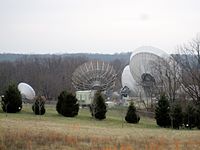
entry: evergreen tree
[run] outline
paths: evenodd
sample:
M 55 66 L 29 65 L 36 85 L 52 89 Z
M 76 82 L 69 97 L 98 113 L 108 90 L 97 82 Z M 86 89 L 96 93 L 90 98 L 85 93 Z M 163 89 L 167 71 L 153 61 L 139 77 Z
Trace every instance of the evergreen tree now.
M 194 108 L 193 104 L 188 104 L 185 111 L 184 116 L 184 123 L 185 127 L 191 129 L 195 127 L 196 125 L 196 115 L 195 106 Z
M 4 97 L 2 99 L 2 108 L 4 112 L 10 113 L 14 113 L 19 112 L 22 108 L 22 100 L 21 95 L 16 85 L 14 83 L 13 85 L 9 85 L 8 89 L 4 92 Z
M 79 107 L 78 101 L 75 96 L 70 93 L 69 93 L 65 91 L 63 91 L 58 97 L 58 101 L 56 107 L 57 112 L 62 115 L 68 117 L 73 117 L 77 115 L 78 115 Z
M 60 115 L 61 113 L 61 108 L 64 97 L 65 97 L 66 97 L 67 93 L 63 91 L 58 97 L 58 100 L 56 106 L 56 110 Z M 65 96 L 64 95 L 65 93 Z
M 139 115 L 136 113 L 136 109 L 133 102 L 131 102 L 129 107 L 128 108 L 128 109 L 125 119 L 128 123 L 138 123 L 140 119 Z
M 200 128 L 200 106 L 198 105 L 196 109 L 196 125 L 199 130 Z
M 155 117 L 157 124 L 158 125 L 162 127 L 170 127 L 171 123 L 170 117 L 169 112 L 170 114 L 170 109 L 168 100 L 164 94 L 162 95 L 161 96 L 156 107 L 155 112 Z
M 179 105 L 181 104 L 176 104 L 172 109 L 171 115 L 172 117 L 173 128 L 178 129 L 179 129 L 180 125 L 181 127 L 183 122 L 183 118 L 182 107 Z
M 32 108 L 33 112 L 37 115 L 41 115 L 45 114 L 45 110 L 46 111 L 44 106 L 45 104 L 45 100 L 40 96 L 38 96 L 35 100 L 34 105 L 33 103 Z
M 107 110 L 106 105 L 104 99 L 101 94 L 101 92 L 97 91 L 95 94 L 93 102 L 90 107 L 91 112 L 92 116 L 93 116 L 97 119 L 101 120 L 106 118 L 106 114 Z

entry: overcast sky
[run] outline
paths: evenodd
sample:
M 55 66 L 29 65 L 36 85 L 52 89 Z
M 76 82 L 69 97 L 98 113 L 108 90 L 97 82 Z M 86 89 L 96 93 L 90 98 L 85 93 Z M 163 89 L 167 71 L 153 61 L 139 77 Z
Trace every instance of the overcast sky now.
M 73 53 L 78 52 L 101 53 L 111 53 L 132 51 L 141 46 L 153 46 L 161 49 L 169 53 L 171 53 L 175 51 L 177 45 L 187 42 L 196 36 L 200 31 L 200 0 L 0 0 L 0 53 L 4 52 L 11 53 Z

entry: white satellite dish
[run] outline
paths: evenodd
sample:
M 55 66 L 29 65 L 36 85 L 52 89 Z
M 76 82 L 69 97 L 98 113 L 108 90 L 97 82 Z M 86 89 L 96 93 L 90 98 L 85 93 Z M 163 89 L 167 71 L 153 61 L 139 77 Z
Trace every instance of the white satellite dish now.
M 137 54 L 140 53 L 149 53 L 154 54 L 160 57 L 164 58 L 168 58 L 169 56 L 167 53 L 160 49 L 155 47 L 149 46 L 144 46 L 140 47 L 134 50 L 132 53 L 130 57 L 130 62 L 132 58 L 132 57 Z
M 18 89 L 23 97 L 24 98 L 28 99 L 29 100 L 33 100 L 34 99 L 36 94 L 35 93 L 34 89 L 29 85 L 25 83 L 19 83 L 18 85 Z
M 127 65 L 124 69 L 122 73 L 121 79 L 122 87 L 128 87 L 130 91 L 134 93 L 136 89 L 137 84 L 135 80 L 133 78 L 132 74 L 131 74 L 129 65 Z
M 152 63 L 154 62 L 158 62 L 158 61 L 162 62 L 171 56 L 168 55 L 168 54 L 161 50 L 160 49 L 149 46 L 145 46 L 137 49 L 133 52 L 130 58 L 130 71 L 133 77 L 133 78 L 137 83 L 141 81 L 142 76 L 147 76 L 145 75 L 152 76 Z M 154 75 L 153 78 L 156 78 Z

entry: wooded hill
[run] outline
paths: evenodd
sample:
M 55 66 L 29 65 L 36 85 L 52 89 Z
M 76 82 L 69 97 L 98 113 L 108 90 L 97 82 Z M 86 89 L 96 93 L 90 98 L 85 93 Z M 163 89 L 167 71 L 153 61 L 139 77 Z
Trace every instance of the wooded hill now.
M 52 55 L 48 54 L 43 55 L 39 55 L 9 54 L 0 54 L 0 94 L 2 94 L 4 90 L 9 84 L 14 83 L 18 84 L 20 82 L 25 82 L 31 85 L 35 90 L 38 95 L 44 95 L 47 99 L 52 100 L 56 99 L 58 95 L 61 91 L 65 89 L 72 92 L 76 92 L 74 88 L 71 81 L 72 74 L 77 67 L 82 64 L 90 60 L 100 60 L 107 61 L 113 66 L 117 73 L 116 85 L 114 90 L 119 91 L 121 87 L 121 74 L 124 68 L 129 62 L 129 60 L 131 53 L 112 54 L 84 54 L 80 53 L 78 54 L 56 54 Z

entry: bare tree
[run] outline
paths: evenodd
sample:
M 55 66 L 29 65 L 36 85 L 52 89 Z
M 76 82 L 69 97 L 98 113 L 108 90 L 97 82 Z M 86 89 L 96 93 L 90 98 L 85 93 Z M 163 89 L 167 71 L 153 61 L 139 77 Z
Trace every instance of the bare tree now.
M 195 39 L 194 39 L 190 42 L 189 43 L 179 47 L 178 49 L 179 55 L 176 55 L 176 59 L 181 68 L 182 87 L 187 94 L 192 98 L 192 100 L 198 104 L 200 104 L 200 34 L 198 35 L 197 35 Z
M 84 57 L 69 57 L 53 56 L 45 57 L 33 56 L 29 56 L 27 55 L 16 61 L 12 62 L 0 62 L 0 95 L 4 91 L 5 87 L 11 83 L 15 82 L 13 83 L 25 82 L 29 84 L 33 87 L 37 94 L 42 95 L 44 95 L 48 100 L 55 99 L 62 90 L 68 90 L 73 92 L 73 88 L 71 82 L 71 78 L 72 74 L 77 67 L 81 64 L 87 61 L 88 59 Z
M 122 87 L 121 82 L 121 75 L 125 66 L 128 64 L 127 61 L 128 60 L 124 60 L 116 59 L 114 60 L 110 63 L 114 68 L 116 71 L 117 76 L 116 77 L 115 85 L 114 90 L 118 90 Z
M 157 91 L 156 94 L 159 95 L 162 93 L 164 93 L 169 97 L 170 103 L 172 103 L 176 100 L 177 96 L 177 90 L 179 89 L 181 80 L 180 71 L 181 73 L 180 67 L 173 57 L 171 56 L 168 57 L 170 58 L 155 60 L 157 61 L 152 62 L 153 65 L 152 70 L 153 73 L 156 78 L 155 90 Z

